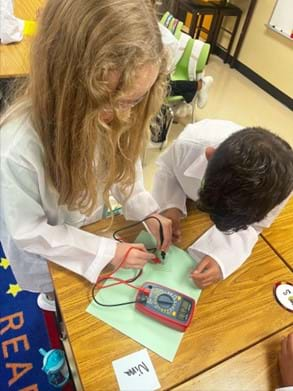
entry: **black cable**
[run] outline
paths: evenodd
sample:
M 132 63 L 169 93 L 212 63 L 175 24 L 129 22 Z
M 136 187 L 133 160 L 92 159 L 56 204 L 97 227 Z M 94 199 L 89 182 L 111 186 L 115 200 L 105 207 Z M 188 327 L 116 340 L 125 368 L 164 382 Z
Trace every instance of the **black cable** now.
M 104 304 L 97 301 L 95 296 L 95 292 L 96 284 L 94 284 L 91 291 L 92 295 L 92 299 L 96 302 L 95 303 L 101 306 L 108 307 L 112 307 L 124 305 L 137 303 L 142 301 L 134 301 L 122 303 L 112 304 Z M 140 269 L 137 275 L 129 279 L 124 281 L 126 283 L 131 283 L 133 282 L 140 277 L 142 273 L 142 269 Z M 112 278 L 110 277 L 105 277 L 104 280 Z M 102 279 L 98 282 L 103 281 L 103 279 Z
M 164 241 L 163 227 L 161 221 L 155 216 L 149 216 L 137 222 L 124 227 L 117 230 L 113 232 L 113 238 L 118 241 L 121 242 L 121 240 L 116 235 L 120 232 L 134 227 L 150 219 L 155 219 L 159 224 L 159 231 L 161 244 L 161 246 Z M 164 251 L 161 251 L 161 255 L 164 260 L 166 255 Z M 151 252 L 158 249 L 154 248 L 150 248 L 152 249 L 146 249 Z
M 142 301 L 136 301 L 138 300 L 128 302 L 113 304 L 104 304 L 100 302 L 97 300 L 96 299 L 94 293 L 94 288 L 96 287 L 93 287 L 92 293 L 93 299 L 95 302 L 97 304 L 104 307 L 113 307 L 125 305 L 139 303 Z
M 139 300 L 132 301 L 128 302 L 113 304 L 105 304 L 98 301 L 95 296 L 95 284 L 92 288 L 92 297 L 96 304 L 97 304 L 104 307 L 114 307 L 119 306 L 132 304 L 139 303 L 144 303 L 146 300 L 145 296 L 144 296 Z
M 158 221 L 159 225 L 159 229 L 161 244 L 161 246 L 164 240 L 162 223 L 161 222 L 156 216 L 148 216 L 142 220 L 124 227 L 117 230 L 113 232 L 113 238 L 121 243 L 121 238 L 120 240 L 117 236 L 118 233 L 127 229 L 129 229 L 138 225 L 150 219 L 154 219 Z M 96 284 L 94 284 L 92 288 L 92 297 L 96 304 L 106 307 L 113 307 L 125 305 L 138 303 L 145 302 L 145 300 L 143 301 L 136 301 L 138 300 L 128 302 L 113 304 L 104 304 L 97 301 L 95 297 L 95 292 Z M 142 270 L 140 270 L 138 274 L 134 277 L 123 282 L 128 283 L 135 281 L 142 273 Z M 164 259 L 165 257 L 165 252 L 161 251 L 162 258 Z M 158 249 L 154 248 L 150 248 L 152 249 L 146 249 L 151 252 Z M 105 277 L 105 280 L 112 278 L 110 277 Z M 102 278 L 99 282 L 104 280 Z

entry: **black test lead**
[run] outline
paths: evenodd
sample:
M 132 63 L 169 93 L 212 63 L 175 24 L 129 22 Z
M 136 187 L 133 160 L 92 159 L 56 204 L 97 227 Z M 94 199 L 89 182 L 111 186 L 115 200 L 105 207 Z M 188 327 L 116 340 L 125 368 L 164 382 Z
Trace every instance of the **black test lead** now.
M 163 244 L 164 240 L 163 228 L 161 223 L 158 219 L 159 223 L 159 227 L 160 237 L 161 245 Z M 166 252 L 162 250 L 161 251 L 161 256 L 163 260 L 165 260 Z

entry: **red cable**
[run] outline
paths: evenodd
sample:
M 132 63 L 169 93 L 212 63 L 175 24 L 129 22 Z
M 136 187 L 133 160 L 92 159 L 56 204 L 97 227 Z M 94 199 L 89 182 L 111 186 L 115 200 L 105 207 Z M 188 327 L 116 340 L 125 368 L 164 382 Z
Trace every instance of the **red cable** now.
M 114 272 L 115 273 L 122 267 L 126 260 L 131 250 L 135 249 L 140 251 L 138 248 L 134 247 L 129 247 L 124 256 L 120 264 L 110 273 L 104 275 L 98 278 L 95 285 L 97 289 L 101 289 L 106 288 L 124 283 L 130 287 L 135 288 L 133 289 L 141 290 L 141 288 L 135 286 L 129 283 L 133 281 L 133 278 L 126 280 L 121 279 L 116 277 L 113 277 Z M 98 284 L 103 281 L 105 281 L 108 279 L 112 279 L 118 282 L 104 286 L 99 286 Z M 139 277 L 141 275 L 142 271 L 142 269 L 135 278 L 135 279 Z

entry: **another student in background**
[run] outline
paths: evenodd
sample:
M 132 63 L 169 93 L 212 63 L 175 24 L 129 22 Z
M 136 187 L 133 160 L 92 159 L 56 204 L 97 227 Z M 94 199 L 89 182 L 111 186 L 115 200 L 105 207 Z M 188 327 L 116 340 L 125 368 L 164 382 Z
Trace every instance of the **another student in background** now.
M 203 76 L 198 80 L 178 80 L 174 81 L 170 80 L 170 88 L 171 86 L 170 95 L 173 96 L 182 96 L 187 104 L 184 110 L 182 108 L 177 110 L 176 113 L 181 111 L 181 116 L 185 116 L 190 115 L 192 111 L 192 106 L 188 104 L 196 97 L 196 102 L 197 106 L 201 109 L 205 107 L 207 103 L 208 99 L 208 93 L 211 86 L 213 82 L 213 78 L 210 76 Z M 168 55 L 169 67 L 169 72 L 171 73 L 175 70 L 177 63 L 180 59 L 184 51 L 179 42 L 171 32 L 163 25 L 159 24 L 160 29 L 162 36 L 163 43 L 167 50 Z
M 173 81 L 170 76 L 169 85 L 169 92 L 171 96 L 181 96 L 185 99 L 172 107 L 167 104 L 162 106 L 160 113 L 154 118 L 151 124 L 151 142 L 148 146 L 162 148 L 163 144 L 166 140 L 174 118 L 174 108 L 176 113 L 175 116 L 176 121 L 181 121 L 183 118 L 186 123 L 186 118 L 191 117 L 193 110 L 193 106 L 192 101 L 196 99 L 196 103 L 199 108 L 204 108 L 208 100 L 208 91 L 213 82 L 213 78 L 210 76 L 205 76 L 201 75 L 198 80 L 179 80 Z M 168 71 L 171 75 L 183 54 L 185 46 L 187 42 L 184 38 L 183 42 L 183 46 L 167 28 L 159 23 L 159 25 L 162 36 L 163 43 L 166 50 L 168 65 Z M 193 71 L 196 67 L 196 56 L 191 56 L 189 65 Z M 188 37 L 186 34 L 182 33 L 183 34 Z
M 171 241 L 171 221 L 157 214 L 159 207 L 151 195 L 144 189 L 140 157 L 148 132 L 150 120 L 160 108 L 165 96 L 166 78 L 166 60 L 156 17 L 151 1 L 123 0 L 62 0 L 56 1 L 48 0 L 39 19 L 38 33 L 32 47 L 31 73 L 25 91 L 7 112 L 1 126 L 1 241 L 16 278 L 22 289 L 41 293 L 38 300 L 40 307 L 47 309 L 54 309 L 52 298 L 53 286 L 48 270 L 47 259 L 83 276 L 91 282 L 95 282 L 102 269 L 109 263 L 119 266 L 130 248 L 134 247 L 123 266 L 129 268 L 141 268 L 153 257 L 142 244 L 118 243 L 114 240 L 97 236 L 81 230 L 81 226 L 101 219 L 105 206 L 109 207 L 110 192 L 122 205 L 126 219 L 140 220 L 151 215 L 157 217 L 163 228 L 165 241 L 160 244 L 159 225 L 157 219 L 148 220 L 147 225 L 158 241 L 158 247 L 167 251 Z
M 247 259 L 258 239 L 258 235 L 263 228 L 270 226 L 285 204 L 293 190 L 293 151 L 287 142 L 270 132 L 259 127 L 244 128 L 230 121 L 218 120 L 204 120 L 197 123 L 188 125 L 167 151 L 157 161 L 159 168 L 154 177 L 153 195 L 159 204 L 164 215 L 173 221 L 173 237 L 175 241 L 180 239 L 180 219 L 186 215 L 186 198 L 196 201 L 197 208 L 209 214 L 214 225 L 188 249 L 189 253 L 196 258 L 201 257 L 200 261 L 190 275 L 198 287 L 204 288 L 230 275 Z

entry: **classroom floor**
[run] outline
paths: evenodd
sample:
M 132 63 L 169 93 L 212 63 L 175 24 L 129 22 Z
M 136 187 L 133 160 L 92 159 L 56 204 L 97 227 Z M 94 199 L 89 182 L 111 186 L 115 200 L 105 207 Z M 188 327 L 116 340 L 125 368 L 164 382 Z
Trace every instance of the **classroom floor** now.
M 293 146 L 293 116 L 291 111 L 285 106 L 272 97 L 236 70 L 232 69 L 218 57 L 212 55 L 206 68 L 206 75 L 210 75 L 214 77 L 214 82 L 210 90 L 208 103 L 204 109 L 196 109 L 196 121 L 207 118 L 224 119 L 233 121 L 244 126 L 261 126 L 278 134 Z M 155 162 L 160 153 L 159 149 L 147 149 L 144 160 L 144 171 L 145 185 L 148 190 L 151 190 L 153 177 L 156 167 Z M 172 127 L 168 139 L 168 145 L 180 133 L 185 125 L 177 124 Z

